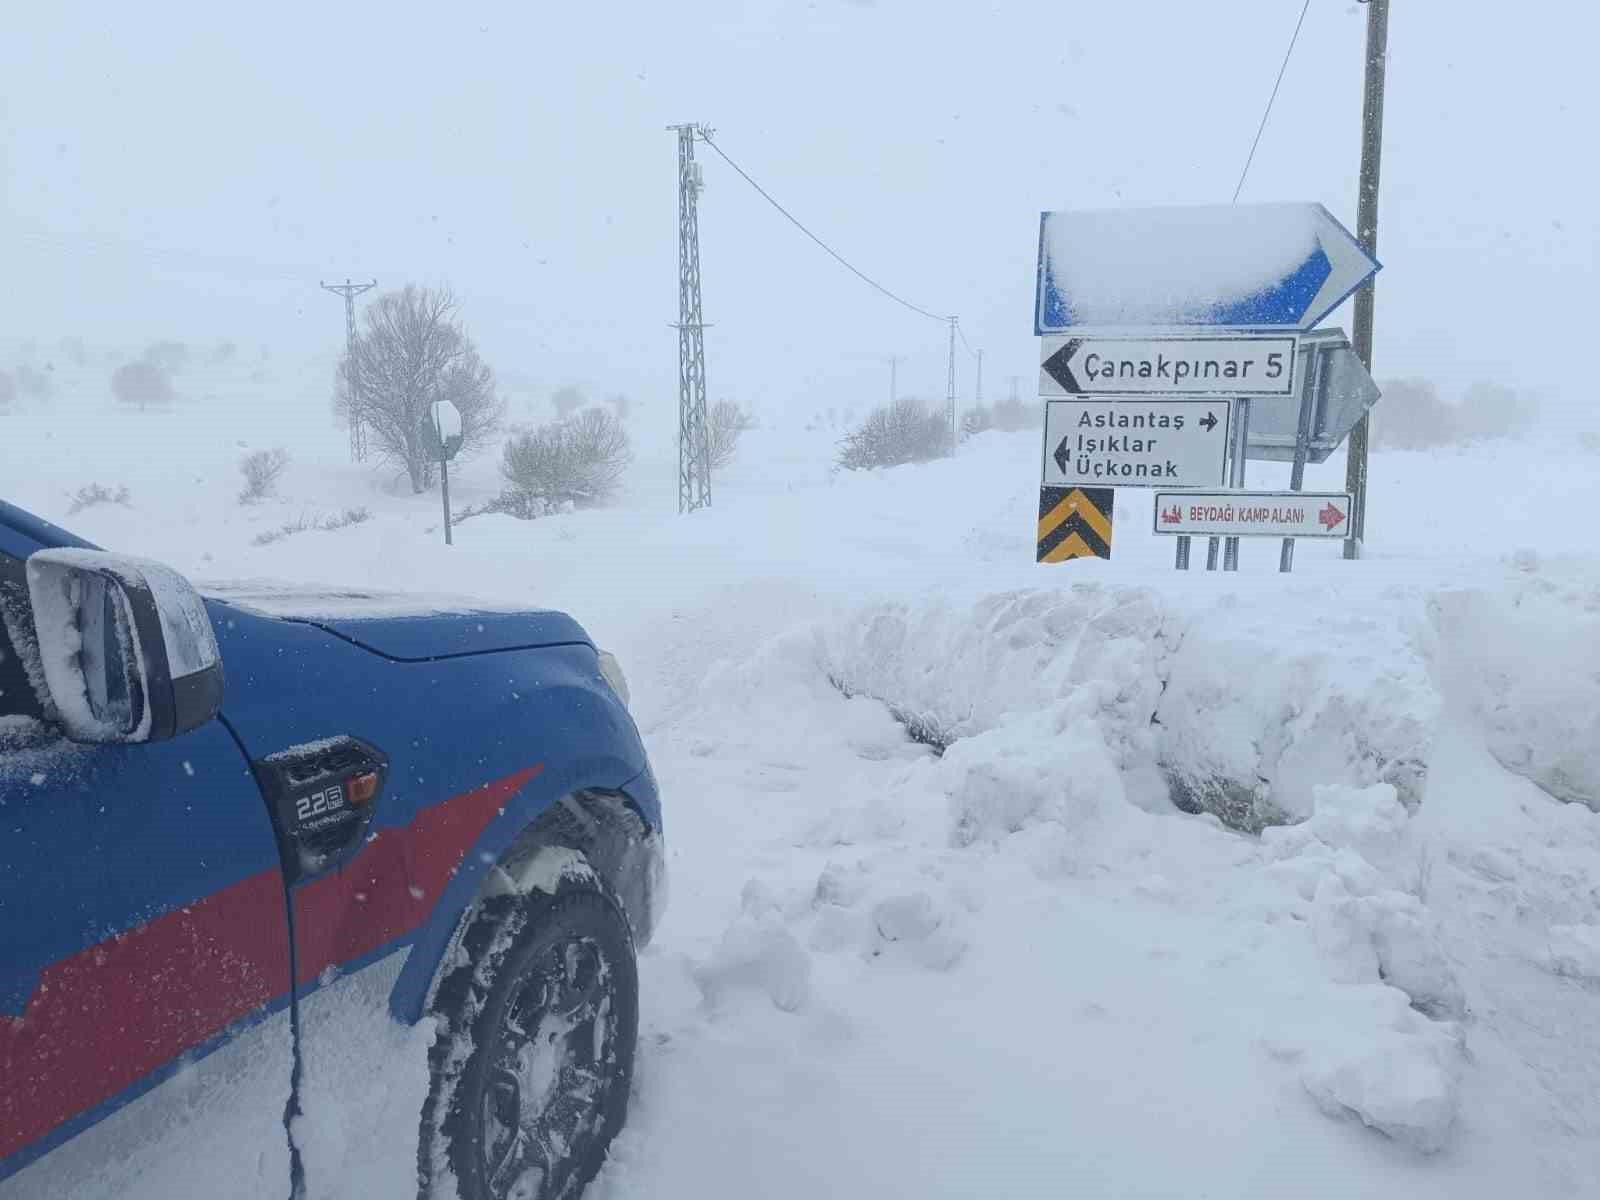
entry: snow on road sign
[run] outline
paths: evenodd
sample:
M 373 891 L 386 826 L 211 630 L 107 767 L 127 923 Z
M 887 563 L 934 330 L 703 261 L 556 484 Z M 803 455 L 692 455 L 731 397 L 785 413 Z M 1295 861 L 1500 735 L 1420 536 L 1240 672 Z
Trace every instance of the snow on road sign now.
M 1068 399 L 1047 401 L 1042 485 L 1048 487 L 1214 487 L 1223 483 L 1231 422 L 1230 401 L 1201 399 L 1133 401 Z
M 1306 330 L 1318 323 L 1378 270 L 1380 265 L 1320 203 L 1287 203 L 1042 213 L 1034 331 L 1041 336 L 1084 328 L 1118 329 L 1187 326 Z
M 1174 335 L 1112 338 L 1045 336 L 1041 342 L 1040 394 L 1045 396 L 1069 394 L 1163 396 L 1295 396 L 1296 338 L 1292 335 Z
M 1154 510 L 1155 532 L 1165 534 L 1240 537 L 1347 537 L 1351 497 L 1345 493 L 1279 492 L 1215 492 L 1156 492 Z

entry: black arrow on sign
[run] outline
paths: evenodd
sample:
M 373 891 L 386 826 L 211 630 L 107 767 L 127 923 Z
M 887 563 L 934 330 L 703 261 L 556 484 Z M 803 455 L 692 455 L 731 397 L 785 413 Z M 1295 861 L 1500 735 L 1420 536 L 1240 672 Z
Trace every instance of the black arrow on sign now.
M 1207 415 L 1199 423 L 1208 433 L 1214 430 L 1218 422 L 1214 414 L 1208 411 Z
M 1064 436 L 1053 453 L 1053 457 L 1063 475 L 1067 474 L 1070 457 L 1068 446 L 1070 439 L 1070 435 Z
M 1084 344 L 1082 339 L 1073 338 L 1068 340 L 1063 346 L 1042 363 L 1042 369 L 1068 393 L 1081 394 L 1084 390 L 1070 369 L 1071 361 Z

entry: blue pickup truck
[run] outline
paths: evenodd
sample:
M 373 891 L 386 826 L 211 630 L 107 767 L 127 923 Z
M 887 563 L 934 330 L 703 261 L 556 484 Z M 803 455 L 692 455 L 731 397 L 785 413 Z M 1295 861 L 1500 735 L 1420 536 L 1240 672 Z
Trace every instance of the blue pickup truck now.
M 636 948 L 648 941 L 663 895 L 658 791 L 616 665 L 568 615 L 548 611 L 432 610 L 379 597 L 256 587 L 202 594 L 166 566 L 102 551 L 39 518 L 0 501 L 0 1197 L 165 1194 L 254 1197 L 342 1194 L 327 1147 L 341 1114 L 328 1098 L 385 1064 L 350 1060 L 377 1025 L 393 1033 L 433 1018 L 435 1032 L 406 1144 L 359 1149 L 414 1162 L 418 1191 L 477 1200 L 576 1196 L 597 1171 L 626 1115 L 637 1027 Z

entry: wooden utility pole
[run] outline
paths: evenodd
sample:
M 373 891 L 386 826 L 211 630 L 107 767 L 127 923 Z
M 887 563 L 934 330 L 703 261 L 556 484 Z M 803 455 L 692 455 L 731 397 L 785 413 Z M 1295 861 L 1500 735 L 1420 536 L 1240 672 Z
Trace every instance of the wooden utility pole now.
M 1357 237 L 1364 251 L 1376 258 L 1379 188 L 1389 8 L 1389 0 L 1369 0 Z M 1353 499 L 1349 535 L 1344 544 L 1344 557 L 1351 560 L 1362 557 L 1368 490 L 1369 417 L 1364 415 L 1349 434 L 1346 485 Z M 1355 296 L 1353 347 L 1364 367 L 1371 371 L 1375 297 L 1375 279 L 1369 279 Z

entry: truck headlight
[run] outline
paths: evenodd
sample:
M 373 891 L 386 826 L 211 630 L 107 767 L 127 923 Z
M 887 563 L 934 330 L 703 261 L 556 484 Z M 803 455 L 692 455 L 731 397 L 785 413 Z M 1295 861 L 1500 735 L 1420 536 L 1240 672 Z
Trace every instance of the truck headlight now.
M 600 674 L 626 707 L 630 706 L 630 696 L 626 679 L 618 661 L 611 653 L 604 651 L 598 652 Z

